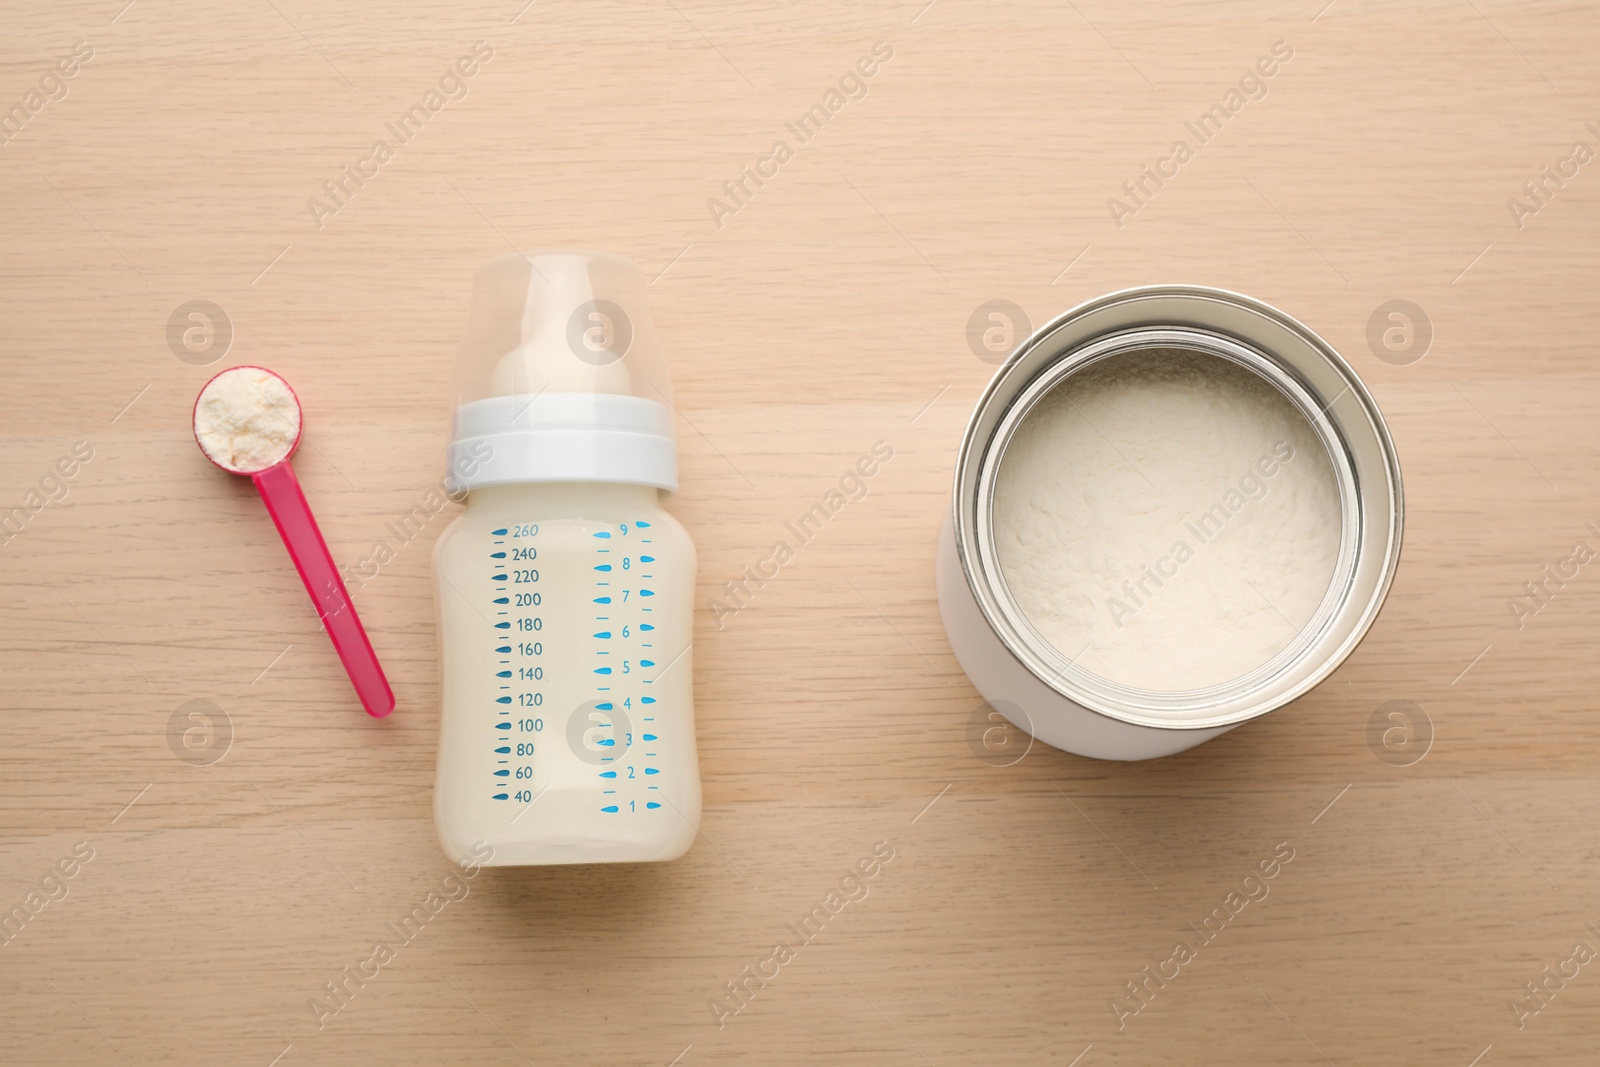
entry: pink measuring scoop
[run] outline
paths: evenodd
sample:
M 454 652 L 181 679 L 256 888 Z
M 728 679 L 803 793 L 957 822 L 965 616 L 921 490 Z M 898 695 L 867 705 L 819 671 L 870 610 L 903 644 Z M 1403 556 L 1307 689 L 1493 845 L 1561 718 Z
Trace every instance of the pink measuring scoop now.
M 193 418 L 195 438 L 205 456 L 225 472 L 250 476 L 268 511 L 366 712 L 375 718 L 389 715 L 396 704 L 390 687 L 289 462 L 299 443 L 303 424 L 298 397 L 282 377 L 262 367 L 242 366 L 222 371 L 203 387 L 196 401 Z M 228 455 L 218 455 L 207 447 L 207 434 L 216 434 L 219 424 L 224 430 L 238 428 L 239 438 L 228 438 Z M 241 400 L 255 405 L 252 410 L 240 411 Z M 225 402 L 232 405 L 219 417 L 217 408 Z M 247 443 L 241 451 L 234 444 L 240 437 Z M 246 387 L 260 399 L 257 404 Z M 287 397 L 277 392 L 280 383 Z M 221 448 L 213 435 L 213 448 Z

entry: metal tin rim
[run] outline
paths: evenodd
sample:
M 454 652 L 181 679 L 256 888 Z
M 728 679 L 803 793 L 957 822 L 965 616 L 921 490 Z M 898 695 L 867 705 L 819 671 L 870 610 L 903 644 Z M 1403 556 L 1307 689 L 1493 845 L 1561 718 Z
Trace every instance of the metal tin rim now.
M 1235 292 L 1201 286 L 1165 285 L 1126 289 L 1085 302 L 1041 327 L 999 368 L 977 402 L 958 451 L 952 495 L 956 555 L 978 608 L 1009 654 L 1033 676 L 1073 703 L 1113 720 L 1162 729 L 1193 730 L 1233 725 L 1263 715 L 1307 692 L 1334 671 L 1365 635 L 1386 595 L 1398 563 L 1403 525 L 1403 497 L 1397 453 L 1376 403 L 1348 363 L 1313 331 L 1279 309 Z M 1334 580 L 1312 620 L 1290 646 L 1258 669 L 1222 685 L 1183 693 L 1156 693 L 1110 682 L 1079 668 L 1036 633 L 1010 598 L 988 542 L 988 493 L 1008 436 L 1033 402 L 1064 378 L 1096 361 L 1166 336 L 1183 338 L 1178 347 L 1199 349 L 1245 365 L 1279 388 L 1304 413 L 1325 443 L 1340 489 L 1343 526 Z

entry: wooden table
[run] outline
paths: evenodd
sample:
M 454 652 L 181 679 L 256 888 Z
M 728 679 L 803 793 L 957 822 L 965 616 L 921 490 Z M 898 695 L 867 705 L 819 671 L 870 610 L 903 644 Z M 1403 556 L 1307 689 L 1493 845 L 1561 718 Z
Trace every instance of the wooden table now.
M 1600 546 L 1594 291 L 1600 233 L 1600 16 L 1589 4 L 1448 3 L 981 4 L 503 3 L 339 11 L 298 0 L 243 4 L 17 6 L 5 19 L 0 105 L 17 104 L 0 158 L 4 211 L 0 506 L 24 510 L 1 550 L 0 911 L 14 916 L 0 951 L 0 1060 L 9 1063 L 744 1063 L 1594 1064 L 1600 1021 L 1600 949 L 1598 563 L 1551 583 L 1543 569 Z M 1093 294 L 1163 280 L 1222 285 L 1284 307 L 1338 346 L 1378 396 L 1401 452 L 1408 508 L 1404 561 L 1382 617 L 1337 677 L 1295 704 L 1181 757 L 1122 766 L 1035 747 L 1013 764 L 982 745 L 983 705 L 948 651 L 933 598 L 932 552 L 961 427 L 992 367 L 968 320 L 992 300 L 1015 303 L 1035 325 Z M 894 458 L 734 617 L 697 608 L 696 681 L 706 808 L 701 839 L 680 863 L 647 867 L 486 870 L 452 895 L 430 821 L 438 686 L 428 551 L 456 508 L 401 527 L 442 476 L 451 365 L 475 265 L 510 248 L 607 248 L 640 262 L 675 371 L 683 488 L 671 506 L 698 539 L 700 596 L 709 602 L 878 441 Z M 336 556 L 353 567 L 386 552 L 355 596 L 400 700 L 388 722 L 362 716 L 251 486 L 208 467 L 189 436 L 190 404 L 209 374 L 245 361 L 276 367 L 303 396 L 308 432 L 296 465 Z M 346 977 L 430 893 L 439 907 L 364 985 Z M 893 856 L 831 913 L 829 895 L 874 845 Z M 830 919 L 807 943 L 788 928 L 821 904 Z M 1293 853 L 1268 882 L 1243 882 L 1262 861 Z M 1231 920 L 1208 942 L 1195 929 L 1219 906 Z M 1396 700 L 1411 724 L 1382 742 Z

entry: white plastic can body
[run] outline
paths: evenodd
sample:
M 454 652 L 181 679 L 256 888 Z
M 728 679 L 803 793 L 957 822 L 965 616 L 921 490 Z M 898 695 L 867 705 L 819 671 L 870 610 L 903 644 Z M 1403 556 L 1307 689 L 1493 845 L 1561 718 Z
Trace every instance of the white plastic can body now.
M 1098 297 L 1042 326 L 1000 368 L 976 404 L 958 451 L 950 509 L 945 512 L 935 565 L 941 617 L 954 654 L 981 695 L 1018 728 L 1051 746 L 1093 758 L 1124 760 L 1155 758 L 1187 750 L 1299 698 L 1336 670 L 1365 636 L 1387 594 L 1400 557 L 1404 500 L 1396 450 L 1374 399 L 1347 362 L 1310 329 L 1275 308 L 1238 294 L 1198 286 L 1151 286 Z M 1092 675 L 1048 645 L 1019 609 L 1006 587 L 994 545 L 991 500 L 1004 447 L 1032 404 L 1074 371 L 1124 351 L 1161 347 L 1188 348 L 1244 365 L 1275 385 L 1299 408 L 1326 447 L 1340 493 L 1341 533 L 1333 579 L 1317 612 L 1289 647 L 1248 675 L 1207 689 L 1178 693 L 1147 692 Z

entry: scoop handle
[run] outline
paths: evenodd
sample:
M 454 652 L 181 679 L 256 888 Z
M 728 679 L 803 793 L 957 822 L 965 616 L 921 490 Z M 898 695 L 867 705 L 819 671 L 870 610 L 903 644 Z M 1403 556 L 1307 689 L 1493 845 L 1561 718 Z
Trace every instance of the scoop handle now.
M 271 517 L 366 712 L 373 717 L 385 717 L 395 708 L 393 694 L 288 460 L 250 476 Z

